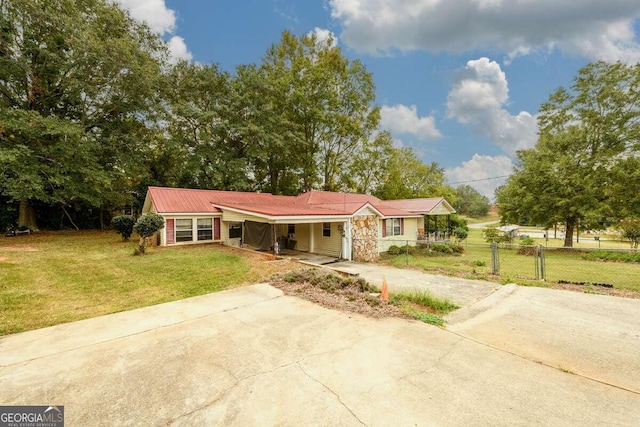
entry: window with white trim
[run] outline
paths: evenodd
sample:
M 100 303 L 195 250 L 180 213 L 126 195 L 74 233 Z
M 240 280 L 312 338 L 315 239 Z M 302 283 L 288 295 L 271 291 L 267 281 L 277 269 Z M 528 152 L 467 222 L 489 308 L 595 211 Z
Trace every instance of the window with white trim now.
M 197 241 L 213 240 L 213 218 L 197 218 Z
M 182 242 L 193 241 L 193 222 L 191 218 L 183 219 L 177 218 L 175 221 L 175 242 Z
M 330 237 L 331 235 L 331 223 L 323 223 L 323 228 L 322 233 L 323 237 Z
M 402 235 L 402 222 L 401 224 L 402 219 L 400 218 L 388 218 L 390 219 L 386 219 L 386 236 L 397 236 Z

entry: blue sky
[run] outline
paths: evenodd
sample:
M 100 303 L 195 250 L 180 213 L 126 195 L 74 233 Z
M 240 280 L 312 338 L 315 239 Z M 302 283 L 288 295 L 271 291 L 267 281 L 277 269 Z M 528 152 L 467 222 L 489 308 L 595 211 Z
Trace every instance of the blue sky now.
M 270 44 L 279 42 L 282 31 L 287 30 L 299 35 L 315 32 L 321 36 L 332 32 L 347 59 L 359 59 L 373 75 L 377 94 L 377 103 L 382 109 L 382 128 L 392 132 L 396 145 L 412 147 L 425 163 L 436 162 L 445 168 L 450 184 L 468 183 L 491 198 L 494 190 L 512 170 L 516 150 L 534 146 L 536 138 L 536 114 L 540 106 L 557 87 L 570 85 L 579 68 L 594 60 L 621 61 L 634 64 L 640 61 L 640 3 L 636 0 L 576 0 L 572 1 L 544 0 L 526 1 L 504 0 L 163 0 L 114 0 L 130 11 L 134 18 L 144 20 L 166 40 L 174 58 L 184 58 L 206 64 L 215 63 L 231 73 L 238 64 L 259 63 Z

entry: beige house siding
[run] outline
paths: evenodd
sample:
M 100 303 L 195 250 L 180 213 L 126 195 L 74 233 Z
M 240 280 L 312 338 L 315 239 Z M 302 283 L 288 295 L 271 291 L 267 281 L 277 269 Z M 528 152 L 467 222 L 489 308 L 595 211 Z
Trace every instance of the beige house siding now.
M 452 213 L 442 204 L 444 203 L 440 203 L 428 214 L 431 215 L 448 215 Z
M 393 245 L 399 246 L 406 245 L 408 240 L 410 246 L 415 246 L 418 235 L 418 228 L 423 218 L 419 218 L 404 218 L 404 234 L 397 236 L 390 236 L 382 237 L 383 224 L 383 220 L 379 220 L 378 225 L 378 239 L 379 243 L 378 248 L 379 252 L 384 252 L 388 251 L 389 247 Z
M 295 232 L 293 236 L 297 243 L 294 249 L 301 251 L 309 251 L 309 245 L 310 229 L 313 224 L 301 223 L 303 224 L 295 224 Z M 287 236 L 288 224 L 284 224 L 281 229 L 283 235 Z
M 269 222 L 265 219 L 260 217 L 247 214 L 230 211 L 224 210 L 222 214 L 222 220 L 226 222 L 242 222 L 246 221 L 263 222 Z
M 324 255 L 339 257 L 341 254 L 342 240 L 342 236 L 339 231 L 338 226 L 344 223 L 330 223 L 331 236 L 327 237 L 323 236 L 323 223 L 317 223 L 315 224 L 311 224 L 313 232 L 313 248 L 310 248 L 312 252 Z

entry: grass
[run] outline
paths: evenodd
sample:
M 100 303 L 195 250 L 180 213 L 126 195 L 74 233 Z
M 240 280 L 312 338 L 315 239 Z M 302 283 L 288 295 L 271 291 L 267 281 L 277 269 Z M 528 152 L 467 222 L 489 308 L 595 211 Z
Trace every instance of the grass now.
M 147 256 L 132 256 L 136 241 L 124 242 L 116 233 L 88 232 L 69 232 L 65 233 L 45 233 L 0 239 L 0 335 L 14 333 L 165 302 L 218 291 L 246 283 L 254 283 L 271 275 L 280 265 L 260 256 L 215 245 L 203 245 L 168 248 L 151 248 Z
M 394 294 L 390 296 L 390 302 L 399 306 L 403 312 L 425 323 L 431 324 L 439 326 L 444 326 L 444 320 L 441 316 L 449 313 L 459 308 L 456 304 L 446 299 L 441 299 L 433 296 L 429 291 L 423 290 L 415 290 L 408 293 Z
M 562 280 L 570 282 L 583 282 L 613 284 L 614 288 L 636 291 L 640 291 L 640 263 L 629 263 L 584 259 L 582 250 L 571 251 L 548 248 L 546 252 L 546 283 L 535 279 L 535 261 L 533 256 L 517 255 L 517 245 L 512 249 L 500 248 L 499 253 L 500 276 L 492 276 L 492 266 L 491 249 L 486 243 L 478 244 L 464 243 L 464 253 L 460 254 L 440 256 L 421 256 L 419 252 L 408 255 L 382 255 L 381 262 L 400 268 L 412 267 L 421 269 L 426 272 L 445 275 L 452 275 L 469 279 L 488 280 L 503 283 L 515 283 L 531 286 L 547 286 L 549 282 L 558 282 Z

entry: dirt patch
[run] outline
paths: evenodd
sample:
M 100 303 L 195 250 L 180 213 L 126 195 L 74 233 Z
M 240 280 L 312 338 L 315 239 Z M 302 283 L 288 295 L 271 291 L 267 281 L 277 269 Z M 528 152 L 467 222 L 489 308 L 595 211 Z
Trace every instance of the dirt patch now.
M 585 284 L 563 283 L 549 283 L 548 287 L 555 289 L 566 290 L 584 293 L 607 295 L 612 296 L 628 298 L 640 299 L 640 292 L 631 290 L 610 288 L 595 285 Z
M 362 279 L 336 276 L 334 271 L 326 269 L 317 270 L 313 269 L 305 269 L 291 273 L 277 274 L 271 277 L 269 283 L 273 286 L 279 288 L 287 295 L 295 296 L 329 308 L 356 313 L 375 318 L 392 317 L 411 318 L 396 305 L 389 302 L 382 301 L 378 294 L 372 293 L 373 289 Z

